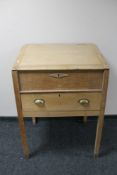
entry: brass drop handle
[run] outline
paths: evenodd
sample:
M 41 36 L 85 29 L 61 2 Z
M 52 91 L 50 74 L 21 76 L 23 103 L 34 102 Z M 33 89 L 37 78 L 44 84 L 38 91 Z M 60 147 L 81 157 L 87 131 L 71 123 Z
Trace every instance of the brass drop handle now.
M 44 105 L 45 103 L 46 102 L 42 99 L 35 99 L 34 102 L 36 105 Z
M 89 100 L 87 99 L 80 99 L 79 102 L 81 105 L 85 105 L 89 104 Z

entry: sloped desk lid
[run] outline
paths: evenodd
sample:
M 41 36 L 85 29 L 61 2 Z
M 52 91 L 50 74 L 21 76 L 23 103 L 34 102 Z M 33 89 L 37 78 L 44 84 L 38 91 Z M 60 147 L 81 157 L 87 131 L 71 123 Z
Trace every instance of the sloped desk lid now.
M 62 70 L 87 69 L 109 69 L 108 65 L 106 61 L 95 44 L 30 44 L 26 45 L 22 48 L 18 58 L 13 68 L 13 70 Z

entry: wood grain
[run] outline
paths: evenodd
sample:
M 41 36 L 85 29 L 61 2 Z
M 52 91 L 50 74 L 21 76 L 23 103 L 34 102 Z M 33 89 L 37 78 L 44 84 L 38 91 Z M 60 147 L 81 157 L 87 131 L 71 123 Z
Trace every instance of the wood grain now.
M 24 155 L 27 159 L 28 158 L 30 154 L 30 153 L 27 141 L 26 134 L 25 126 L 23 116 L 22 105 L 20 96 L 19 91 L 19 85 L 18 76 L 18 72 L 16 71 L 12 71 L 12 75 L 13 79 L 14 89 L 16 101 L 17 110 L 19 123 L 20 132 L 21 136 L 22 144 Z
M 96 135 L 95 142 L 94 154 L 96 157 L 99 153 L 100 146 L 104 121 L 104 115 L 108 82 L 109 67 L 104 57 L 95 44 L 28 44 L 23 47 L 14 65 L 12 73 L 16 100 L 18 115 L 21 136 L 24 154 L 27 158 L 29 155 L 29 150 L 27 142 L 25 127 L 24 122 L 24 117 L 32 117 L 33 123 L 35 123 L 37 117 L 60 117 L 83 116 L 85 121 L 87 120 L 87 116 L 98 116 Z M 90 101 L 87 105 L 82 105 L 79 103 L 80 99 L 85 99 Z M 35 99 L 40 99 L 45 103 L 41 106 L 34 103 Z
M 108 85 L 109 71 L 110 70 L 106 70 L 104 71 L 103 80 L 103 85 L 102 98 L 101 102 L 100 113 L 98 117 L 97 127 L 96 134 L 95 144 L 94 153 L 95 156 L 98 156 L 99 154 L 100 145 L 102 136 L 102 131 L 104 124 L 104 116 L 106 101 L 107 91 Z
M 21 50 L 20 54 L 13 68 L 15 70 L 69 70 L 82 69 L 80 70 L 87 69 L 99 69 L 108 69 L 108 66 L 104 58 L 95 44 L 28 44 L 30 45 L 25 45 Z
M 96 71 L 90 71 L 86 70 L 84 71 L 70 71 L 72 72 L 66 71 L 59 71 L 59 75 L 61 73 L 67 74 L 68 76 L 60 78 L 51 77 L 50 75 L 58 72 L 54 71 L 52 71 L 45 73 L 46 72 L 32 71 L 23 71 L 19 73 L 20 85 L 20 89 L 21 91 L 40 90 L 67 90 L 82 89 L 94 89 L 92 90 L 99 89 L 97 90 L 102 89 L 103 71 L 99 70 L 101 71 L 94 70 Z
M 100 110 L 100 104 L 102 96 L 101 93 L 59 93 L 49 93 L 47 94 L 23 94 L 21 95 L 22 105 L 23 111 L 39 111 L 37 112 L 44 111 L 61 111 L 82 110 Z M 35 99 L 43 99 L 45 102 L 46 103 L 42 105 L 38 105 L 34 103 Z M 79 101 L 81 100 L 79 99 L 87 99 L 89 100 L 89 104 L 85 105 L 81 105 Z
M 76 111 L 74 110 L 72 111 L 39 111 L 41 112 L 37 111 L 23 111 L 23 115 L 26 117 L 24 118 L 29 117 L 35 117 L 36 115 L 36 118 L 51 117 L 49 118 L 53 117 L 51 118 L 56 117 L 60 117 L 58 118 L 63 117 L 75 117 L 73 116 L 78 117 L 84 117 L 85 115 L 90 116 L 98 116 L 100 113 L 100 111 L 95 111 L 97 110 L 91 111 L 83 111 L 85 110 L 81 111 L 82 110 L 78 111 L 76 109 Z
M 33 125 L 35 125 L 37 121 L 36 122 L 36 117 L 32 117 L 32 121 Z

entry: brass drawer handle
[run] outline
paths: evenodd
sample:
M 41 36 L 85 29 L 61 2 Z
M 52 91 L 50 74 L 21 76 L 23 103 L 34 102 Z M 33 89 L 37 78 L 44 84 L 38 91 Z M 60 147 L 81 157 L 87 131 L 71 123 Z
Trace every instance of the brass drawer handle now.
M 63 73 L 52 73 L 54 74 L 49 74 L 50 77 L 57 78 L 61 78 L 68 77 L 70 75 Z
M 89 100 L 87 99 L 80 99 L 79 102 L 81 105 L 85 105 L 89 104 Z
M 44 105 L 45 104 L 45 100 L 41 99 L 35 99 L 34 102 L 36 105 Z

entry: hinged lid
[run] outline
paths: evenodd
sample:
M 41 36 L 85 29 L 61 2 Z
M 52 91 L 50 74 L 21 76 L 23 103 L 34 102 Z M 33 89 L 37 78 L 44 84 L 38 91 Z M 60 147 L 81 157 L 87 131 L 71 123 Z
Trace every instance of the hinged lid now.
M 13 70 L 61 70 L 84 69 L 107 69 L 109 68 L 104 58 L 97 47 L 93 44 L 28 44 L 30 45 L 26 45 L 22 48 L 18 58 L 15 65 L 14 64 Z

